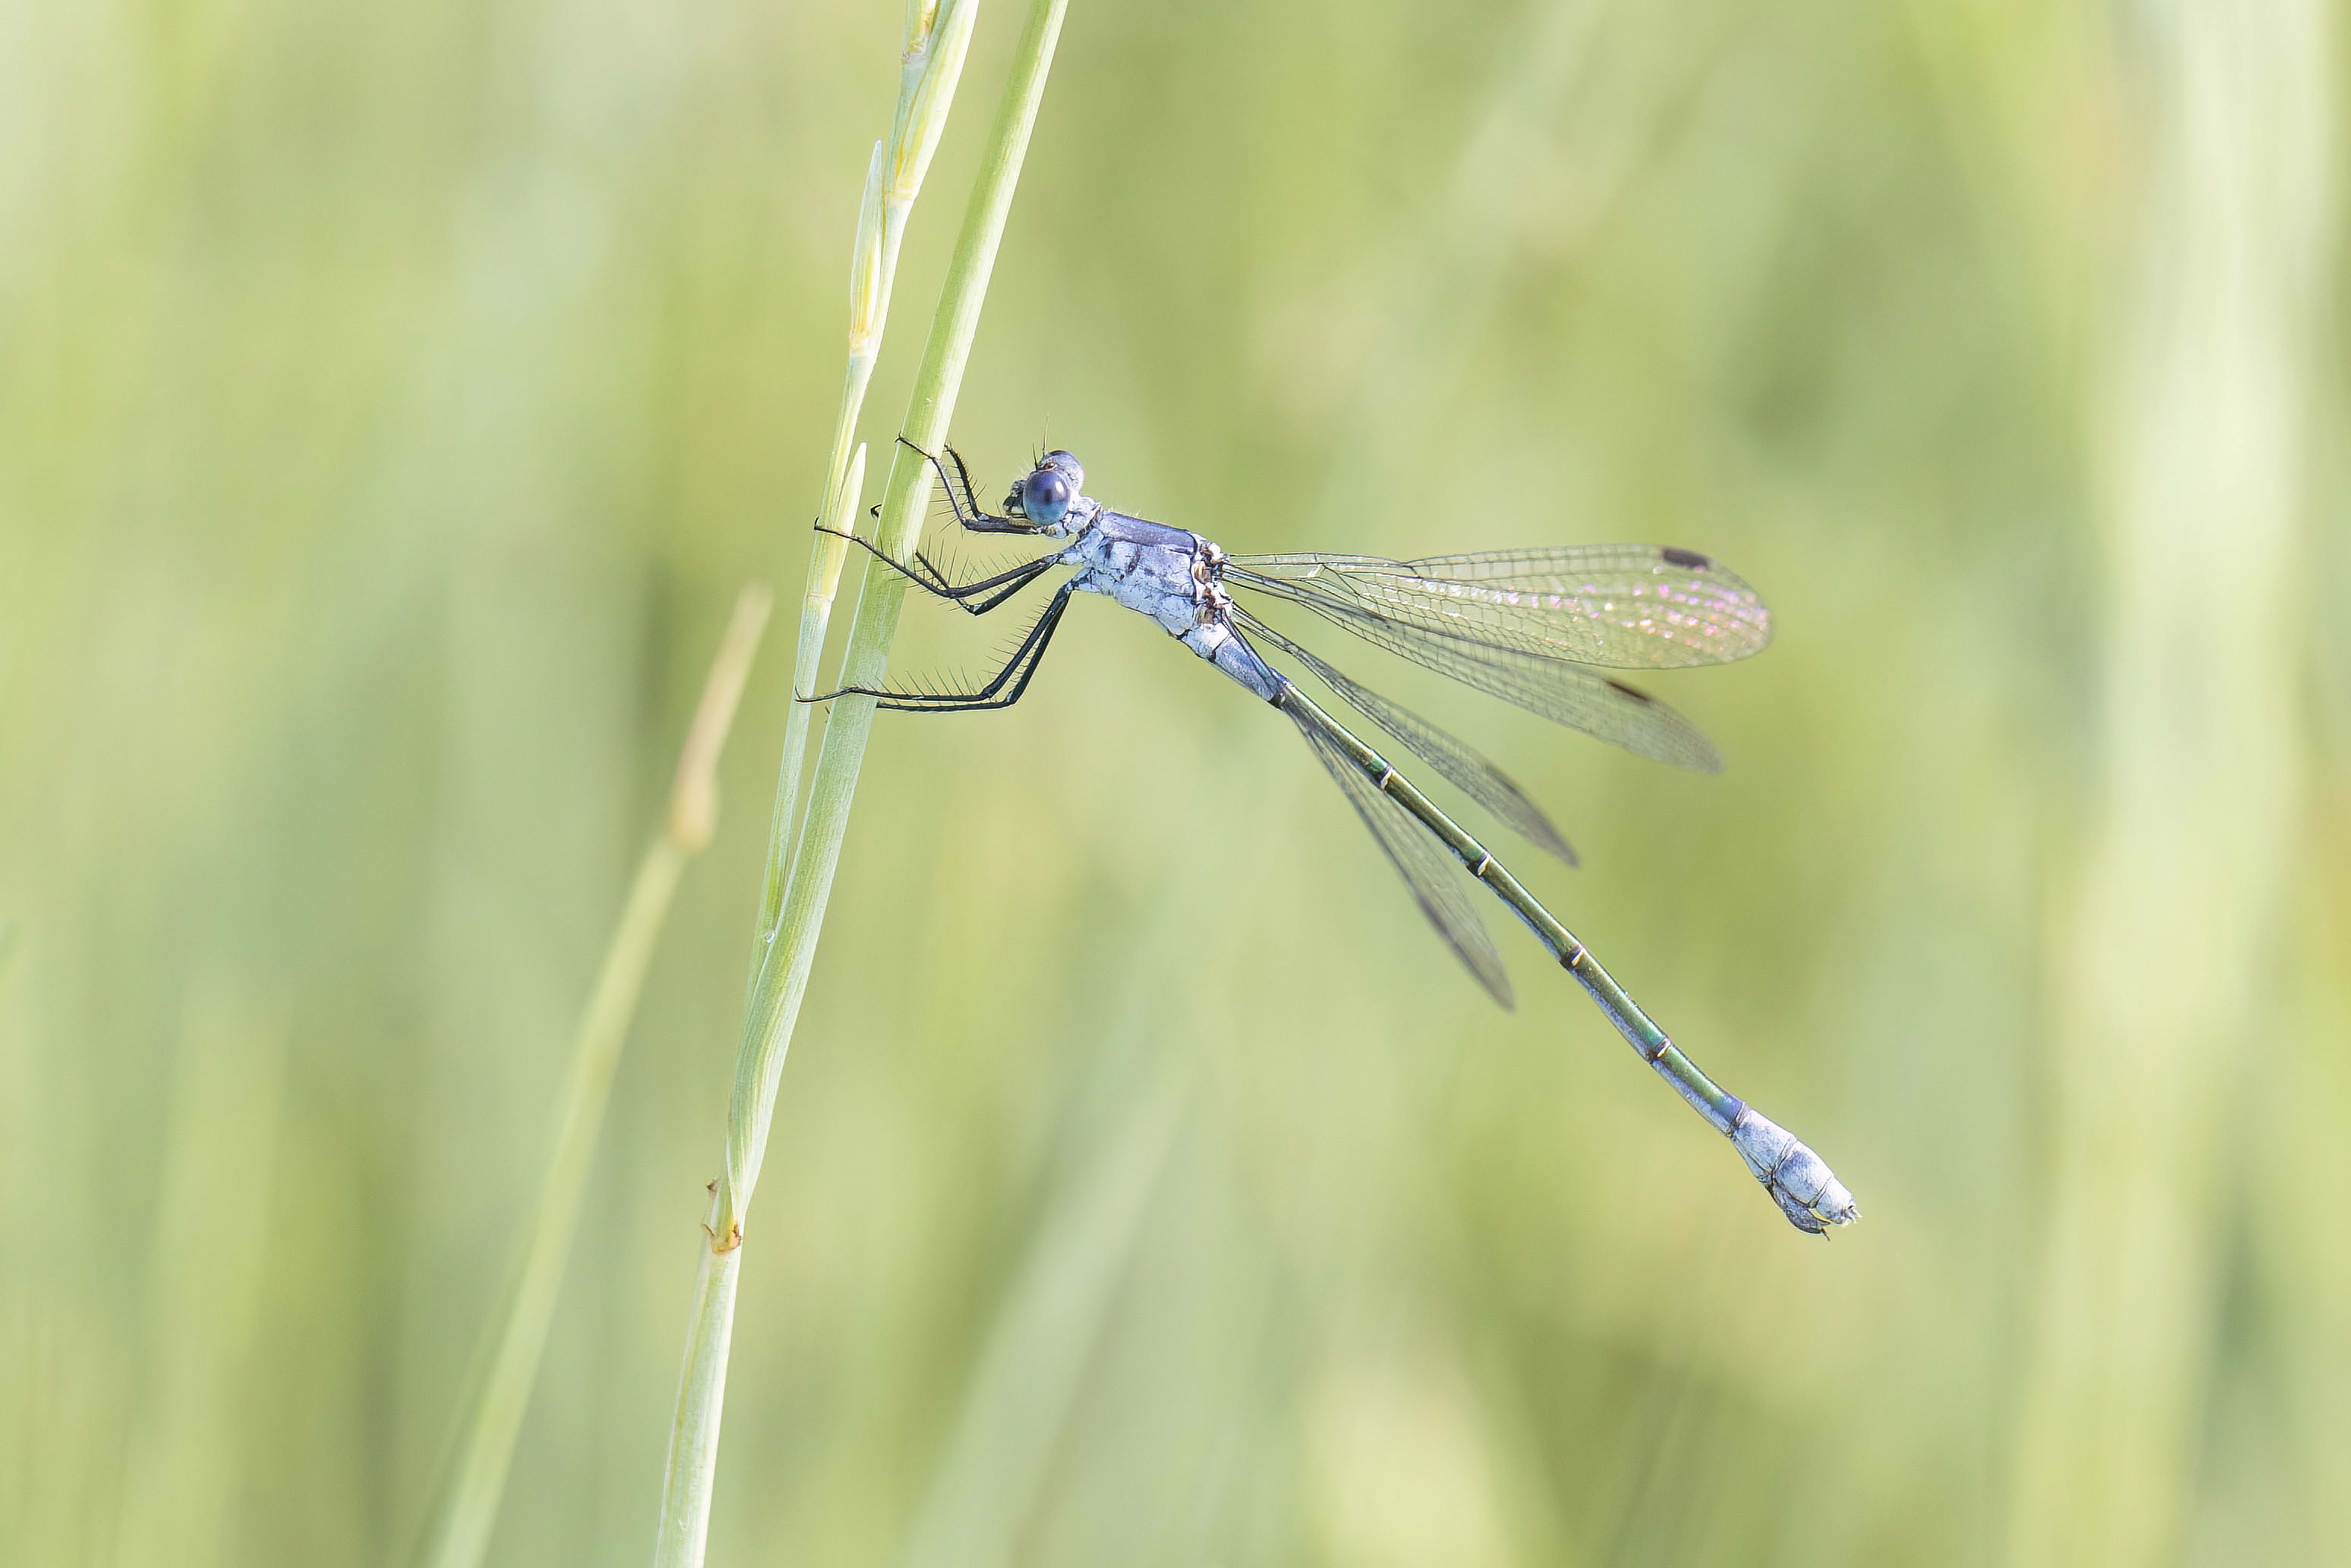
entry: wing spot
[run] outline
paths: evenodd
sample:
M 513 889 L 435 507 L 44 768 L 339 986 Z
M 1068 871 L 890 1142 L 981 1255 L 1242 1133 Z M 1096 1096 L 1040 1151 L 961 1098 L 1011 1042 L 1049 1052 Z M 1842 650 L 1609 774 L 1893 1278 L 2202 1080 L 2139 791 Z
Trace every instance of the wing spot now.
M 1675 547 L 1663 547 L 1660 553 L 1668 564 L 1694 570 L 1707 570 L 1712 566 L 1709 558 L 1700 553 Z

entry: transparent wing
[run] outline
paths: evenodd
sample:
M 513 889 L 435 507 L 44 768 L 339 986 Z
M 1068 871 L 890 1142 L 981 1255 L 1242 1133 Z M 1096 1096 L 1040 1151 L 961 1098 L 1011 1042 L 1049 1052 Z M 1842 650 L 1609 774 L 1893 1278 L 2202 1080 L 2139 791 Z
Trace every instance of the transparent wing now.
M 1759 653 L 1772 634 L 1769 612 L 1750 586 L 1704 555 L 1675 548 L 1646 545 L 1591 545 L 1442 555 L 1402 561 L 1367 556 L 1295 554 L 1232 557 L 1226 577 L 1291 599 L 1364 612 L 1484 646 L 1612 668 L 1674 668 L 1730 662 Z
M 1719 772 L 1723 765 L 1719 752 L 1695 726 L 1671 708 L 1628 685 L 1579 666 L 1513 650 L 1475 643 L 1388 619 L 1366 609 L 1299 596 L 1295 601 L 1367 642 L 1562 725 L 1646 757 L 1696 771 Z
M 1540 807 L 1510 779 L 1476 749 L 1404 707 L 1364 687 L 1242 609 L 1232 612 L 1237 622 L 1251 635 L 1259 637 L 1298 661 L 1329 688 L 1498 819 L 1539 847 L 1573 866 L 1578 863 L 1574 851 Z
M 1424 826 L 1359 769 L 1318 715 L 1300 706 L 1285 705 L 1281 710 L 1290 715 L 1407 885 L 1425 915 L 1469 971 L 1505 1009 L 1514 1007 L 1513 992 L 1500 956 L 1460 881 L 1459 867 L 1436 847 Z

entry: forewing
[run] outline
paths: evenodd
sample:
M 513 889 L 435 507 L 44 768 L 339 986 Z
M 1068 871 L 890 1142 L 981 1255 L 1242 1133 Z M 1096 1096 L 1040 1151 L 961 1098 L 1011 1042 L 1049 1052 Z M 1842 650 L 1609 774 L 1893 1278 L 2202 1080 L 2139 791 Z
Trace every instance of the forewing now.
M 1298 661 L 1329 688 L 1498 819 L 1539 847 L 1571 865 L 1578 863 L 1574 851 L 1540 807 L 1510 779 L 1475 748 L 1418 716 L 1364 686 L 1244 611 L 1235 609 L 1235 619 L 1252 635 L 1260 637 Z
M 1643 756 L 1697 771 L 1719 772 L 1723 765 L 1719 755 L 1699 729 L 1675 710 L 1626 685 L 1582 667 L 1511 650 L 1485 646 L 1435 633 L 1364 611 L 1302 596 L 1295 601 L 1367 642 L 1551 720 Z
M 1468 970 L 1504 1009 L 1514 1007 L 1513 992 L 1500 956 L 1461 883 L 1459 866 L 1436 847 L 1424 826 L 1361 770 L 1318 715 L 1300 705 L 1285 704 L 1282 710 L 1290 715 L 1407 885 L 1426 917 Z
M 1592 545 L 1441 555 L 1404 561 L 1364 556 L 1298 554 L 1231 558 L 1228 570 L 1286 597 L 1359 610 L 1456 639 L 1533 655 L 1612 668 L 1672 668 L 1731 662 L 1758 653 L 1771 637 L 1770 613 L 1754 591 L 1735 574 L 1698 552 L 1648 545 Z

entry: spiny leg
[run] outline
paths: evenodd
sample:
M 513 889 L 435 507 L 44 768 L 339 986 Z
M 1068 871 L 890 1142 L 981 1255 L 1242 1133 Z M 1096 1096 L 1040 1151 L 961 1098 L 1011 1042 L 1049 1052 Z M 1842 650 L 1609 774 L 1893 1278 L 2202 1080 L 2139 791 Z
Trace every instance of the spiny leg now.
M 900 564 L 861 536 L 823 528 L 820 523 L 816 531 L 832 534 L 865 549 L 883 564 L 932 595 L 949 601 L 971 614 L 979 615 L 999 606 L 1061 561 L 1060 551 L 972 582 L 958 584 L 950 581 L 943 571 L 918 550 L 911 565 Z M 992 590 L 999 590 L 976 605 L 967 601 Z
M 985 532 L 1033 533 L 1038 530 L 1023 519 L 990 514 L 979 507 L 968 472 L 959 454 L 951 447 L 946 449 L 946 456 L 954 461 L 956 472 L 952 476 L 941 458 L 914 444 L 902 434 L 897 440 L 929 463 L 936 472 L 959 524 L 967 531 Z
M 1050 644 L 1074 588 L 1065 584 L 1052 598 L 1023 642 L 996 675 L 974 693 L 914 694 L 867 693 L 880 699 L 878 706 L 884 710 L 913 712 L 966 712 L 1007 708 L 1017 703 L 1026 692 Z
M 977 711 L 1010 707 L 1021 698 L 1039 666 L 1074 590 L 1074 583 L 1065 583 L 1055 594 L 1029 632 L 1001 669 L 977 691 L 966 693 L 909 693 L 848 685 L 820 695 L 795 700 L 817 703 L 849 694 L 876 698 L 880 708 L 889 711 L 925 712 Z

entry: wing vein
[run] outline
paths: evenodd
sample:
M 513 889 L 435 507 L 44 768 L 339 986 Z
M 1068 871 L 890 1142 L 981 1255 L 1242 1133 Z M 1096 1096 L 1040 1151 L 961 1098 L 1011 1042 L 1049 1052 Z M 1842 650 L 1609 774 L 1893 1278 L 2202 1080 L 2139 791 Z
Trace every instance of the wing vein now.
M 1339 697 L 1365 716 L 1498 819 L 1538 847 L 1573 866 L 1579 862 L 1573 848 L 1541 808 L 1510 777 L 1472 747 L 1406 708 L 1365 687 L 1246 611 L 1236 607 L 1234 616 L 1243 628 L 1294 658 Z
M 1771 616 L 1755 591 L 1737 576 L 1697 552 L 1645 545 L 1599 545 L 1443 555 L 1407 560 L 1353 555 L 1292 554 L 1232 557 L 1227 572 L 1267 592 L 1380 615 L 1424 631 L 1540 657 L 1612 668 L 1669 668 L 1723 663 L 1752 655 L 1771 640 Z
M 1512 989 L 1499 954 L 1460 880 L 1458 863 L 1437 851 L 1426 826 L 1367 777 L 1337 737 L 1328 721 L 1301 703 L 1282 703 L 1281 709 L 1290 716 L 1408 887 L 1425 916 L 1472 975 L 1505 1009 L 1514 1007 Z
M 1698 771 L 1720 772 L 1722 760 L 1705 735 L 1677 711 L 1628 685 L 1573 664 L 1424 629 L 1347 602 L 1292 591 L 1293 584 L 1227 571 L 1226 580 L 1297 603 L 1363 640 L 1555 722 L 1649 758 Z

